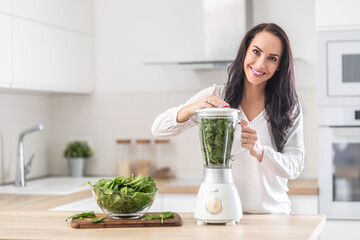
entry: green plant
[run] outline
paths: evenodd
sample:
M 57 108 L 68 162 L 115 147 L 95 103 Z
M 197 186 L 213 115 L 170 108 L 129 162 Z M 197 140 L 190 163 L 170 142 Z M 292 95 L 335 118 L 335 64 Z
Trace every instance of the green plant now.
M 92 150 L 86 142 L 82 141 L 74 141 L 68 143 L 64 152 L 64 156 L 67 158 L 82 158 L 80 157 L 86 158 L 91 157 L 93 154 Z

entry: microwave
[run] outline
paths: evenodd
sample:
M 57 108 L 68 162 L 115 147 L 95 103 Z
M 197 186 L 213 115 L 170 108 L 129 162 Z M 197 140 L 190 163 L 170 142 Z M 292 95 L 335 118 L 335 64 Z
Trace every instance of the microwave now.
M 360 105 L 360 30 L 349 30 L 345 31 L 318 31 L 318 82 L 317 89 L 318 87 L 319 106 L 337 106 Z

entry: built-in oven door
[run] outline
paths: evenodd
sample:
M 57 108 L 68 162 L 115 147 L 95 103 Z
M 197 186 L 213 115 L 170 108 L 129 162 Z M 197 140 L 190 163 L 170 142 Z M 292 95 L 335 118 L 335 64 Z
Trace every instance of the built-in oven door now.
M 327 44 L 327 85 L 328 96 L 333 97 L 351 97 L 351 96 L 355 97 L 360 96 L 360 77 L 359 73 L 360 65 L 360 41 L 353 40 L 351 41 L 329 41 Z
M 319 210 L 321 214 L 326 214 L 328 218 L 341 219 L 360 219 L 360 126 L 358 127 L 320 127 L 319 132 Z

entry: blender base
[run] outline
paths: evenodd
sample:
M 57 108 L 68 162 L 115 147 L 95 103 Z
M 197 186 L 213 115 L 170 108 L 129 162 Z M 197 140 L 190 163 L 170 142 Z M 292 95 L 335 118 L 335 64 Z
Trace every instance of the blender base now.
M 201 183 L 196 202 L 196 208 L 194 217 L 198 220 L 198 225 L 211 224 L 219 224 L 234 225 L 239 222 L 243 215 L 240 199 L 236 186 L 233 182 L 231 169 L 214 169 L 204 168 L 203 182 Z

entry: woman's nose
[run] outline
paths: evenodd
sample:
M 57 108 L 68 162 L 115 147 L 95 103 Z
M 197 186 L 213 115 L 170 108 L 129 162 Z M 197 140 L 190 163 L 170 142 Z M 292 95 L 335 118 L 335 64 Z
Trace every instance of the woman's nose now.
M 265 57 L 262 56 L 258 58 L 256 62 L 256 66 L 260 68 L 263 68 L 267 65 L 266 64 L 265 59 L 266 61 Z M 260 70 L 262 69 L 258 69 Z

